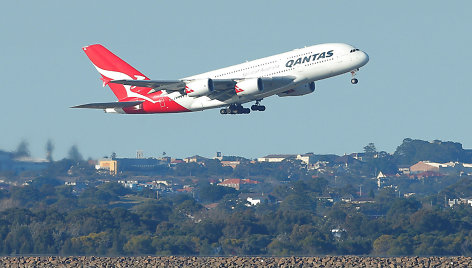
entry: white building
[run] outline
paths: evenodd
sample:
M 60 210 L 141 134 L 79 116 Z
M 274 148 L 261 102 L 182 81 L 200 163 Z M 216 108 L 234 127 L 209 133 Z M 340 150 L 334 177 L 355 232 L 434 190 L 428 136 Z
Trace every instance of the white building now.
M 305 154 L 301 154 L 297 155 L 296 159 L 301 161 L 307 165 L 313 164 L 314 162 L 314 154 L 312 153 L 309 153 Z
M 459 199 L 448 199 L 448 203 L 449 207 L 452 207 L 456 205 L 467 205 L 472 206 L 472 199 L 461 198 Z
M 285 160 L 286 159 L 292 158 L 296 158 L 297 156 L 298 155 L 282 154 L 275 154 L 271 155 L 268 155 L 257 159 L 258 162 L 281 162 Z
M 247 201 L 249 202 L 248 206 L 255 206 L 261 203 L 261 199 L 254 199 L 251 197 L 247 197 Z

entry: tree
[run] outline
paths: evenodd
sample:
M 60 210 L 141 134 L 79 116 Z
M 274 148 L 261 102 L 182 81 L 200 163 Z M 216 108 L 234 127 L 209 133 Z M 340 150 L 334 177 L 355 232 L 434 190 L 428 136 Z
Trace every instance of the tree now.
M 303 193 L 301 194 L 291 194 L 286 197 L 282 202 L 280 206 L 281 211 L 282 210 L 288 210 L 307 211 L 315 211 L 316 207 L 316 201 L 308 195 Z
M 382 235 L 376 239 L 373 244 L 373 249 L 375 254 L 380 255 L 386 255 L 390 249 L 391 248 L 393 247 L 393 241 L 394 239 L 392 235 Z
M 68 153 L 68 157 L 70 160 L 77 161 L 83 161 L 83 158 L 81 154 L 78 149 L 77 145 L 73 145 L 70 149 Z
M 123 196 L 127 194 L 131 193 L 131 190 L 127 188 L 125 188 L 122 184 L 114 182 L 110 182 L 101 185 L 95 188 L 107 192 L 111 195 L 116 196 Z
M 437 140 L 431 142 L 420 140 L 413 140 L 408 138 L 403 140 L 402 144 L 398 146 L 394 154 L 397 164 L 409 165 L 426 160 L 443 163 L 451 161 L 457 161 L 466 162 L 470 161 L 470 156 L 467 151 L 462 149 L 462 144 L 453 142 L 444 142 Z
M 391 207 L 387 213 L 386 218 L 390 223 L 393 228 L 403 228 L 407 227 L 409 223 L 409 216 L 417 211 L 421 208 L 421 204 L 416 199 L 412 198 L 396 198 L 392 203 Z
M 225 195 L 229 194 L 233 194 L 237 192 L 234 188 L 222 186 L 207 184 L 206 185 L 202 185 L 199 190 L 199 198 L 202 200 L 211 202 L 215 202 L 221 200 Z
M 447 232 L 452 231 L 453 227 L 449 220 L 442 215 L 438 211 L 425 209 L 420 209 L 410 216 L 410 224 L 414 230 L 420 233 L 425 233 L 435 231 L 442 231 Z
M 53 160 L 52 154 L 53 154 L 54 149 L 54 145 L 51 139 L 48 139 L 48 140 L 46 144 L 46 159 L 50 162 L 54 161 Z
M 29 228 L 25 226 L 15 226 L 6 237 L 4 242 L 6 248 L 6 252 L 10 254 L 29 254 L 33 253 L 33 249 L 34 247 L 32 237 Z
M 374 143 L 370 143 L 364 147 L 364 153 L 369 156 L 373 156 L 377 151 L 375 146 Z
M 146 235 L 139 235 L 137 236 L 133 236 L 124 246 L 124 250 L 129 253 L 132 254 L 151 254 L 155 253 L 155 249 L 152 245 L 152 238 Z
M 14 156 L 18 158 L 19 157 L 30 157 L 29 144 L 26 140 L 22 140 L 19 144 L 15 152 L 14 151 Z

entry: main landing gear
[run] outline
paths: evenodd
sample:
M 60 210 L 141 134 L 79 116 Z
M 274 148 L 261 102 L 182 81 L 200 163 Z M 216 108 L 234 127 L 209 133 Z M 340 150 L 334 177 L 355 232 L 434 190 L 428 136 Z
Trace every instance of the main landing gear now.
M 240 104 L 231 104 L 228 108 L 224 108 L 220 109 L 220 114 L 249 114 L 251 110 L 254 111 L 265 111 L 266 107 L 262 105 L 260 105 L 260 101 L 262 100 L 257 100 L 255 104 L 251 106 L 251 109 L 247 108 L 245 108 Z
M 224 108 L 220 109 L 220 113 L 223 114 L 248 114 L 250 113 L 250 109 L 248 108 L 244 108 L 242 105 L 238 104 L 231 104 L 228 108 Z
M 352 78 L 351 81 L 352 84 L 356 84 L 358 83 L 358 79 L 355 78 L 356 72 L 360 70 L 358 69 L 351 71 Z
M 262 100 L 256 100 L 256 103 L 255 104 L 251 106 L 251 110 L 254 111 L 265 111 L 266 107 L 262 105 L 260 105 L 260 101 Z

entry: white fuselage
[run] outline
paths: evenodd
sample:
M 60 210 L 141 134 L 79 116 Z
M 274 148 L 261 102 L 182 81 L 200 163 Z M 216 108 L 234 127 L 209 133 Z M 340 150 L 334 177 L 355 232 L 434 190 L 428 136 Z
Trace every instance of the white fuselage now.
M 233 80 L 255 78 L 293 77 L 289 83 L 269 83 L 261 93 L 244 96 L 235 95 L 229 99 L 222 101 L 216 99 L 212 99 L 207 96 L 192 97 L 176 92 L 169 93 L 167 96 L 179 104 L 188 109 L 194 111 L 218 107 L 227 106 L 230 104 L 240 104 L 262 99 L 269 96 L 281 93 L 301 85 L 330 77 L 357 70 L 368 62 L 369 58 L 366 53 L 354 48 L 353 46 L 341 43 L 327 43 L 298 49 L 288 52 L 275 55 L 216 70 L 181 79 L 184 80 L 190 80 L 211 78 L 212 79 L 231 79 Z

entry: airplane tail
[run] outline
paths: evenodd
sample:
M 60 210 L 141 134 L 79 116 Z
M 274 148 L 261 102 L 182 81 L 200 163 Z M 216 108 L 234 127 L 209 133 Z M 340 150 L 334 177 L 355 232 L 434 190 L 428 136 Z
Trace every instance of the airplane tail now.
M 146 76 L 118 57 L 103 46 L 99 44 L 90 45 L 82 48 L 84 51 L 102 77 L 103 85 L 104 86 L 108 85 L 118 99 L 120 101 L 128 97 L 131 92 L 144 93 L 149 92 L 150 88 L 140 87 L 132 87 L 128 85 L 109 83 L 112 80 L 150 80 Z

